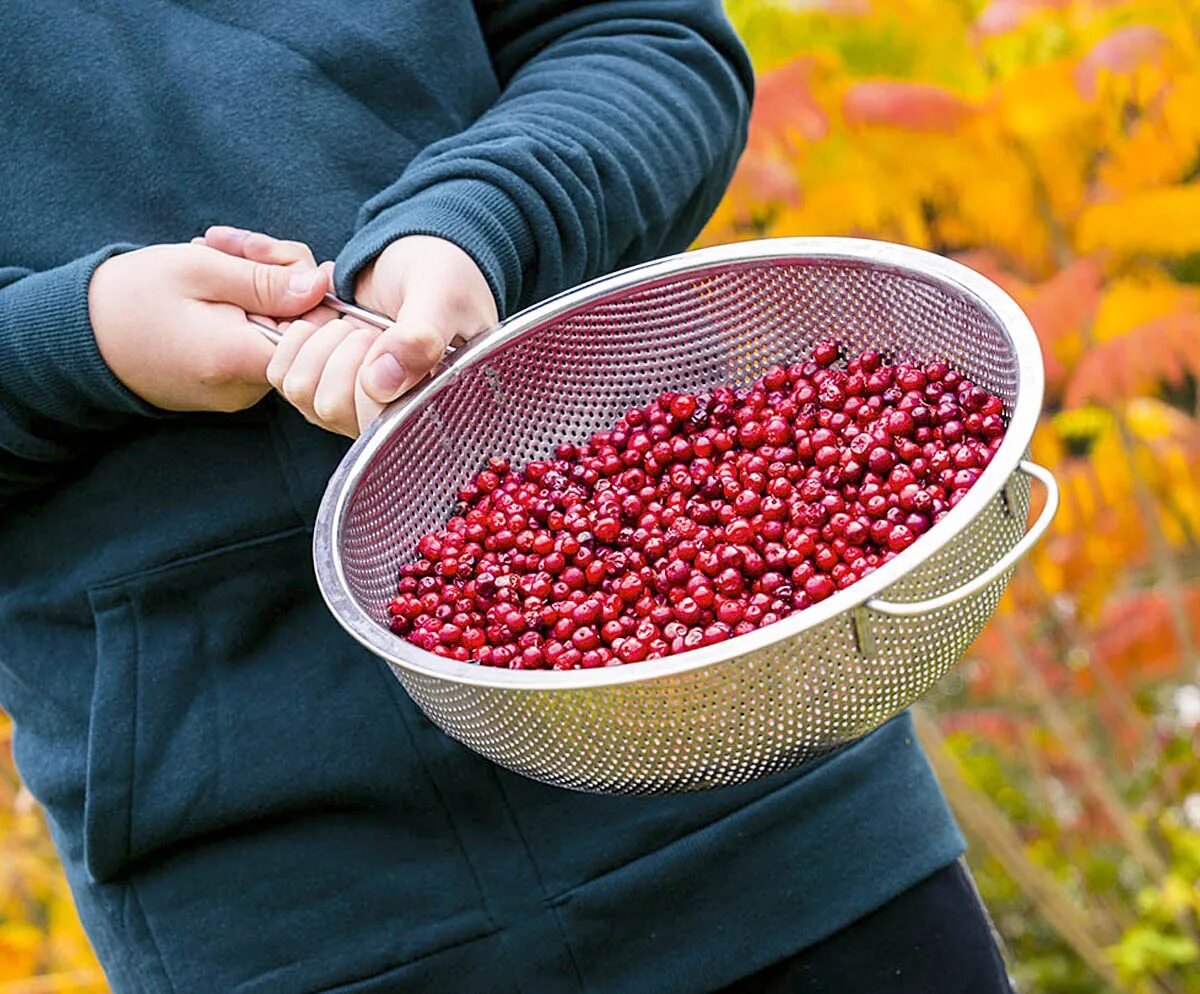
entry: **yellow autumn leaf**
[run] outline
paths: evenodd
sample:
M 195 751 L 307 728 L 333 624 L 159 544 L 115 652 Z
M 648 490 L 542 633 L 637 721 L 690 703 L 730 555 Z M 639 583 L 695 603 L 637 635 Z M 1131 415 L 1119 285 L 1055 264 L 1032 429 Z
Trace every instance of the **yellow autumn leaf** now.
M 1036 275 L 1048 274 L 1051 266 L 1051 241 L 1049 233 L 1038 217 L 1037 197 L 1028 175 L 1023 169 L 988 168 L 982 163 L 958 191 L 954 210 L 944 223 L 944 229 L 951 239 L 998 246 L 1010 257 L 1020 262 L 1030 272 Z
M 1115 201 L 1095 204 L 1085 209 L 1080 217 L 1075 238 L 1076 249 L 1084 254 L 1106 249 L 1127 255 L 1146 254 L 1166 256 L 1178 256 L 1200 251 L 1200 185 L 1183 184 L 1136 192 Z
M 1195 112 L 1200 103 L 1200 67 L 1193 66 L 1191 71 L 1176 76 L 1164 97 L 1159 115 L 1174 143 L 1185 149 L 1190 147 L 1194 154 L 1196 145 L 1200 140 L 1200 116 Z
M 1200 309 L 1200 294 L 1193 288 L 1177 283 L 1157 268 L 1141 267 L 1109 281 L 1099 303 L 1092 329 L 1096 342 L 1106 342 L 1125 334 L 1145 322 L 1178 313 Z
M 1073 65 L 1065 60 L 1026 68 L 999 82 L 995 92 L 996 124 L 1010 134 L 1027 139 L 1057 138 L 1062 144 L 1065 130 L 1078 130 L 1096 117 L 1096 107 L 1084 99 L 1075 84 Z
M 1190 434 L 1194 434 L 1194 421 L 1180 410 L 1154 398 L 1142 397 L 1130 401 L 1124 408 L 1126 424 L 1134 438 L 1148 444 L 1169 441 L 1180 442 Z
M 43 935 L 35 926 L 22 921 L 6 921 L 0 925 L 0 980 L 14 980 L 26 978 L 32 974 L 37 962 Z
M 1110 196 L 1128 195 L 1139 189 L 1164 186 L 1184 179 L 1195 164 L 1197 149 L 1200 145 L 1200 116 L 1195 111 L 1200 104 L 1200 74 L 1192 73 L 1172 78 L 1161 100 L 1152 102 L 1131 126 L 1114 129 L 1105 157 L 1096 175 L 1102 189 Z

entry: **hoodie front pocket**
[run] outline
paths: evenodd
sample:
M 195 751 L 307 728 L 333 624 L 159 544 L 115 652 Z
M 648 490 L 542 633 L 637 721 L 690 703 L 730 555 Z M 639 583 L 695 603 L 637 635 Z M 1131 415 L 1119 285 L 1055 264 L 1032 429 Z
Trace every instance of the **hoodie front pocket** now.
M 97 637 L 97 665 L 92 698 L 92 717 L 88 737 L 87 782 L 84 818 L 84 860 L 89 875 L 98 882 L 112 878 L 128 859 L 131 849 L 131 793 L 135 766 L 137 646 L 132 604 L 120 591 L 112 590 L 91 598 Z M 112 659 L 123 659 L 127 665 L 113 665 Z
M 495 931 L 458 838 L 410 735 L 403 709 L 416 710 L 383 664 L 347 637 L 326 609 L 313 578 L 310 534 L 300 528 L 229 546 L 97 586 L 89 591 L 97 638 L 85 800 L 84 859 L 93 880 L 131 882 L 173 978 L 181 990 L 302 990 L 332 986 L 347 976 L 370 976 Z
M 280 657 L 283 644 L 309 621 L 296 613 L 307 603 L 303 593 L 305 570 L 297 574 L 297 557 L 307 557 L 307 532 L 301 528 L 239 543 L 94 587 L 89 592 L 96 634 L 96 661 L 89 732 L 84 827 L 84 858 L 89 873 L 97 882 L 113 878 L 129 864 L 161 847 L 231 822 L 247 798 L 237 785 L 245 777 L 238 767 L 260 768 L 270 756 L 224 756 L 239 728 L 238 716 L 228 712 L 241 693 L 268 690 L 273 666 L 285 680 L 288 660 Z

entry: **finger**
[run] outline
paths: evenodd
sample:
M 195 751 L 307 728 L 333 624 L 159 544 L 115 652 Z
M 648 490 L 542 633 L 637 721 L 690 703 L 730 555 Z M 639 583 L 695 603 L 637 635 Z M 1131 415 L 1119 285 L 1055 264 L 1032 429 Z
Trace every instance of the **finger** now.
M 343 340 L 356 330 L 347 323 L 339 320 L 329 322 L 314 331 L 304 342 L 283 378 L 281 392 L 290 403 L 311 419 L 319 421 L 314 408 L 314 398 L 326 364 L 333 353 Z
M 333 320 L 344 319 L 340 313 L 327 305 L 322 304 L 299 316 L 298 320 L 306 321 L 319 326 L 327 323 Z M 279 323 L 282 328 L 289 322 L 285 321 Z
M 301 316 L 302 319 L 311 320 L 317 323 L 325 323 L 329 320 L 342 320 L 356 327 L 369 328 L 377 332 L 380 330 L 378 326 L 364 321 L 352 315 L 344 314 L 325 304 L 321 304 L 306 314 Z
M 318 266 L 310 247 L 301 242 L 277 239 L 262 233 L 255 232 L 248 235 L 243 244 L 245 258 L 258 262 L 277 265 L 311 267 Z
M 195 263 L 190 270 L 191 290 L 202 299 L 233 304 L 250 313 L 280 317 L 300 315 L 316 307 L 329 287 L 328 278 L 323 270 L 312 268 L 264 264 L 212 250 L 198 249 Z
M 307 341 L 322 325 L 315 322 L 300 319 L 289 323 L 286 328 L 282 328 L 283 333 L 280 342 L 276 344 L 273 355 L 266 369 L 266 376 L 271 385 L 281 393 L 284 378 L 302 347 Z
M 283 265 L 316 266 L 316 261 L 309 247 L 301 242 L 278 239 L 264 233 L 249 231 L 228 226 L 212 226 L 204 232 L 203 243 L 227 254 L 266 264 Z
M 423 285 L 411 289 L 405 298 L 404 309 L 409 317 L 442 328 L 447 342 L 457 337 L 467 340 L 493 326 L 497 319 L 494 304 L 490 294 L 484 299 L 472 294 Z
M 215 225 L 207 228 L 202 236 L 194 240 L 229 255 L 244 257 L 243 246 L 246 238 L 249 234 L 247 230 L 225 225 Z
M 332 308 L 324 305 L 320 305 L 315 308 L 301 315 L 295 319 L 270 319 L 280 333 L 285 333 L 295 321 L 306 322 L 318 327 L 331 321 L 341 319 L 340 313 Z M 344 319 L 356 326 L 360 326 L 360 322 L 351 318 Z
M 381 335 L 368 356 L 360 381 L 366 396 L 378 403 L 387 404 L 420 381 L 443 357 L 446 345 L 457 335 L 468 339 L 492 325 L 494 317 L 466 295 L 421 287 L 406 295 L 395 324 Z
M 255 387 L 256 396 L 260 397 L 269 391 L 269 382 L 266 375 L 266 370 L 274 354 L 274 347 L 256 327 L 244 321 L 241 325 L 243 343 L 235 354 L 226 358 L 226 366 L 230 379 L 235 378 Z
M 354 393 L 355 407 L 358 430 L 359 435 L 383 410 L 385 405 L 375 400 L 367 394 L 362 384 L 362 376 L 356 380 Z
M 381 404 L 390 403 L 425 376 L 443 356 L 448 339 L 440 328 L 429 322 L 410 318 L 402 308 L 396 323 L 381 333 L 366 358 L 360 377 L 363 390 L 370 399 Z
M 352 437 L 357 437 L 359 426 L 355 394 L 358 369 L 378 334 L 364 328 L 359 328 L 349 332 L 327 359 L 313 401 L 313 411 L 323 426 L 332 431 Z

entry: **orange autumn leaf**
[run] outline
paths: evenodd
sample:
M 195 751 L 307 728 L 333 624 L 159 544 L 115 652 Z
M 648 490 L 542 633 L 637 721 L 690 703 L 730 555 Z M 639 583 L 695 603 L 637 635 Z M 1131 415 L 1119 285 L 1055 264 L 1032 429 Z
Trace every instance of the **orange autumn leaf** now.
M 742 199 L 753 204 L 776 203 L 792 206 L 799 206 L 801 194 L 799 180 L 795 170 L 787 160 L 767 155 L 746 155 L 740 163 L 736 174 L 735 189 L 731 191 L 731 199 L 736 200 Z
M 1099 264 L 1095 259 L 1084 258 L 1076 260 L 1047 280 L 1031 288 L 1025 306 L 1027 313 L 1044 344 L 1052 348 L 1056 348 L 1064 338 L 1079 333 L 1081 328 L 1092 319 L 1099 305 L 1103 275 Z
M 1200 73 L 1194 71 L 1187 74 L 1176 74 L 1158 98 L 1146 106 L 1139 117 L 1118 133 L 1099 168 L 1096 178 L 1096 194 L 1108 200 L 1132 194 L 1139 189 L 1162 187 L 1184 180 L 1193 168 L 1200 145 L 1200 116 L 1195 112 L 1200 103 Z
M 1037 333 L 1042 350 L 1047 384 L 1047 395 L 1052 400 L 1058 397 L 1064 384 L 1069 366 L 1076 360 L 1082 349 L 1082 331 L 1093 319 L 1100 302 L 1103 274 L 1096 260 L 1088 258 L 1079 259 L 1041 283 L 1032 283 L 1018 277 L 1006 268 L 994 252 L 987 249 L 955 254 L 955 259 L 985 275 L 1012 296 L 1025 312 Z
M 1138 326 L 1154 319 L 1200 310 L 1200 293 L 1195 288 L 1176 282 L 1156 267 L 1144 266 L 1134 268 L 1107 282 L 1092 327 L 1092 335 L 1097 342 L 1105 342 L 1126 334 Z
M 1164 679 L 1178 673 L 1183 662 L 1177 634 L 1171 622 L 1171 606 L 1160 590 L 1135 592 L 1109 601 L 1097 623 L 1092 642 L 1092 654 L 1120 679 L 1132 685 Z M 1187 613 L 1193 626 L 1200 626 L 1200 589 L 1189 587 L 1183 593 Z
M 1048 140 L 1055 146 L 1069 145 L 1063 152 L 1077 155 L 1093 137 L 1089 132 L 1094 128 L 1099 108 L 1085 100 L 1075 88 L 1072 64 L 1061 59 L 1032 66 L 998 82 L 994 89 L 992 108 L 995 126 L 1011 138 L 1015 137 L 1024 143 Z
M 1049 396 L 1057 397 L 1063 388 L 1069 368 L 1079 357 L 1083 348 L 1083 330 L 1093 319 L 1101 298 L 1102 276 L 1100 266 L 1094 259 L 1084 258 L 1076 261 L 1047 280 L 1031 288 L 1021 302 L 1038 335 L 1046 368 L 1047 390 Z
M 1028 291 L 1029 283 L 1006 268 L 999 256 L 993 249 L 980 247 L 954 253 L 950 256 L 955 260 L 967 266 L 996 283 L 1016 299 L 1020 300 L 1022 294 Z
M 1159 383 L 1178 384 L 1186 373 L 1200 378 L 1200 313 L 1170 315 L 1147 322 L 1124 335 L 1095 345 L 1079 362 L 1066 388 L 1065 401 L 1068 406 L 1078 406 L 1088 402 L 1110 403 L 1152 392 Z

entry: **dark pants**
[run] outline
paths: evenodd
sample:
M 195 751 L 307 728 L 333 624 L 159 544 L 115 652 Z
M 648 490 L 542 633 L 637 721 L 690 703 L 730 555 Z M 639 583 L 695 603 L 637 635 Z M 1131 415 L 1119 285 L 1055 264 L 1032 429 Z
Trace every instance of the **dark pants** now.
M 988 916 L 966 869 L 958 862 L 932 875 L 867 916 L 803 952 L 724 989 L 721 994 L 953 994 L 1013 994 Z

